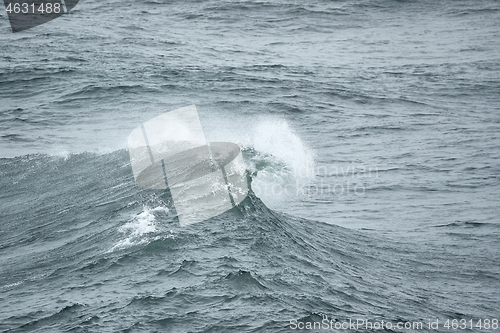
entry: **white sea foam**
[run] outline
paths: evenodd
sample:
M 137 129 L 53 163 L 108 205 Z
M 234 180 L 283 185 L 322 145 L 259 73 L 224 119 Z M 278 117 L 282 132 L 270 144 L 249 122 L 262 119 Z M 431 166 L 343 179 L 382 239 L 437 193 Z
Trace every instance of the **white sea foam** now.
M 207 140 L 212 141 L 227 141 L 236 143 L 245 148 L 252 148 L 264 155 L 270 155 L 283 162 L 290 171 L 297 177 L 310 177 L 313 172 L 315 165 L 315 154 L 303 141 L 296 132 L 290 125 L 286 119 L 279 117 L 260 117 L 256 119 L 254 116 L 250 117 L 243 116 L 239 119 L 232 118 L 227 120 L 222 114 L 215 114 L 215 116 L 203 123 Z
M 161 212 L 168 213 L 169 209 L 162 206 L 151 208 L 145 205 L 142 212 L 132 217 L 130 221 L 118 228 L 119 232 L 127 235 L 126 238 L 119 241 L 111 248 L 109 252 L 119 249 L 127 248 L 133 246 L 148 243 L 153 240 L 160 239 L 162 236 L 153 236 L 159 232 L 158 222 L 154 213 Z
M 270 119 L 259 122 L 252 131 L 252 147 L 259 152 L 269 154 L 284 162 L 287 167 L 293 172 L 294 176 L 299 178 L 308 177 L 313 173 L 314 167 L 314 155 L 311 149 L 307 147 L 296 133 L 284 119 Z
M 1 288 L 5 289 L 8 289 L 14 287 L 15 287 L 24 283 L 24 281 L 23 280 L 10 284 L 5 285 Z
M 315 153 L 303 141 L 287 120 L 281 117 L 264 116 L 266 117 L 244 116 L 228 119 L 222 114 L 214 112 L 211 118 L 205 120 L 203 124 L 206 129 L 206 136 L 208 141 L 227 141 L 237 143 L 243 148 L 255 149 L 256 155 L 246 161 L 247 167 L 250 171 L 257 171 L 253 178 L 252 187 L 255 192 L 270 208 L 277 209 L 284 208 L 290 204 L 290 200 L 298 200 L 296 193 L 301 193 L 300 188 L 309 183 L 315 176 Z

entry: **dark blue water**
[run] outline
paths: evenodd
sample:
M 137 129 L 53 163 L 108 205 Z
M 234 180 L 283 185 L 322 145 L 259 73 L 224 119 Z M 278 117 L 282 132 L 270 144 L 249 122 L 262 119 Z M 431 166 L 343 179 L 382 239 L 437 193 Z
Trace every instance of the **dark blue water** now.
M 80 2 L 70 14 L 25 32 L 12 34 L 4 11 L 0 13 L 0 332 L 290 332 L 290 320 L 313 324 L 326 317 L 339 323 L 358 319 L 393 322 L 422 322 L 426 332 L 428 321 L 440 319 L 439 331 L 450 331 L 443 326 L 447 319 L 473 319 L 474 327 L 458 331 L 485 332 L 476 326 L 478 319 L 499 319 L 500 287 L 500 208 L 500 5 L 495 1 L 263 1 L 122 1 L 100 2 L 91 0 Z M 143 122 L 164 112 L 196 103 L 208 141 L 231 141 L 241 145 L 255 192 L 239 206 L 221 216 L 184 228 L 179 227 L 167 192 L 140 189 L 135 185 L 126 148 L 128 133 Z M 378 331 L 407 332 L 412 330 L 393 328 Z

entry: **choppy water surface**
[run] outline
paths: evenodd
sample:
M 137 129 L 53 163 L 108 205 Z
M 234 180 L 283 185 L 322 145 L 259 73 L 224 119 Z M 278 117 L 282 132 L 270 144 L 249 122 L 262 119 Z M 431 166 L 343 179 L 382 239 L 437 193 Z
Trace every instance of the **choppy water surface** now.
M 0 19 L 0 248 L 0 330 L 16 332 L 136 332 L 289 332 L 291 319 L 318 321 L 325 315 L 337 321 L 360 318 L 390 322 L 498 318 L 499 291 L 500 113 L 500 7 L 496 1 L 338 1 L 334 2 L 250 1 L 121 1 L 101 2 L 84 0 L 68 15 L 22 33 L 12 34 L 4 11 Z M 211 220 L 182 229 L 172 214 L 170 197 L 161 191 L 141 190 L 135 186 L 126 149 L 126 136 L 139 124 L 166 111 L 196 103 L 208 141 L 230 141 L 241 145 L 255 193 L 237 208 Z

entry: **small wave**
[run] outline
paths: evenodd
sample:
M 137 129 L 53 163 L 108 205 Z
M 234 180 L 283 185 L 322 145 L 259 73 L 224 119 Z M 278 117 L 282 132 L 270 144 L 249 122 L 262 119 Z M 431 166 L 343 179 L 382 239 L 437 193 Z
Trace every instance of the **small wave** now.
M 493 223 L 482 222 L 468 221 L 458 221 L 450 223 L 434 225 L 431 227 L 438 228 L 458 228 L 456 227 L 463 228 L 477 228 L 482 227 L 495 226 L 495 224 Z
M 240 270 L 237 272 L 233 272 L 226 275 L 225 279 L 234 287 L 238 289 L 256 290 L 263 290 L 268 288 L 252 275 L 249 271 Z
M 8 133 L 10 134 L 1 135 L 0 138 L 4 139 L 5 140 L 16 142 L 31 142 L 35 141 L 23 135 L 15 133 Z

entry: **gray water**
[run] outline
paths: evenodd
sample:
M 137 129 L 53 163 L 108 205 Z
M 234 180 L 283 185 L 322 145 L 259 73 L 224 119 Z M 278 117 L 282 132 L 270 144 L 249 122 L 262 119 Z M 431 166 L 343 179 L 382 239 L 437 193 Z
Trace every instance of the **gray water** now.
M 79 3 L 69 14 L 30 30 L 13 34 L 4 11 L 0 11 L 0 260 L 0 330 L 16 332 L 289 332 L 291 319 L 305 323 L 321 321 L 324 316 L 339 322 L 357 318 L 395 322 L 440 320 L 439 332 L 447 319 L 490 320 L 500 317 L 499 207 L 500 191 L 500 5 L 495 1 L 259 1 L 119 1 L 101 2 L 90 0 Z M 180 227 L 172 213 L 170 197 L 161 191 L 141 190 L 134 183 L 126 145 L 127 136 L 137 125 L 162 113 L 196 103 L 208 140 L 236 142 L 242 148 L 255 193 L 238 207 L 218 217 L 185 229 Z M 475 326 L 460 331 L 486 331 Z M 394 328 L 379 331 L 396 332 L 408 330 Z

